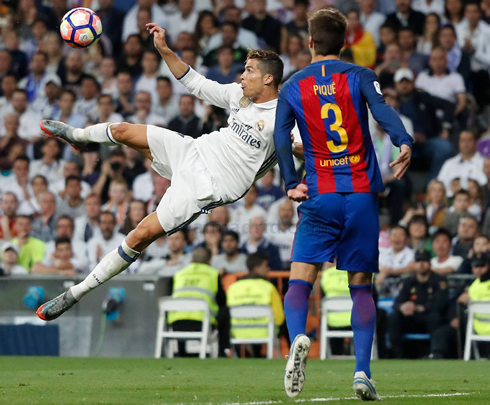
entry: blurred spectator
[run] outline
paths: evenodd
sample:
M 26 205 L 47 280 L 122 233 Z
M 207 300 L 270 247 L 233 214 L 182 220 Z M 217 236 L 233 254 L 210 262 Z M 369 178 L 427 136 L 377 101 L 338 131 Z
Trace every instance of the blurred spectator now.
M 403 65 L 406 66 L 416 74 L 416 75 L 426 68 L 427 64 L 427 58 L 425 55 L 421 54 L 416 51 L 417 40 L 417 36 L 412 26 L 408 26 L 400 29 L 398 33 L 398 41 L 401 51 L 401 60 Z
M 99 75 L 97 78 L 101 86 L 101 93 L 104 95 L 109 95 L 114 100 L 117 96 L 117 86 L 116 69 L 115 60 L 110 57 L 104 57 L 101 61 L 100 66 L 100 70 Z
M 65 62 L 66 69 L 64 77 L 61 77 L 64 87 L 73 91 L 77 96 L 81 96 L 81 88 L 83 79 L 87 75 L 83 72 L 84 66 L 84 62 L 80 51 L 73 50 L 68 53 Z
M 151 112 L 152 106 L 152 101 L 151 94 L 145 91 L 139 91 L 135 97 L 135 109 L 134 114 L 126 118 L 128 121 L 135 124 L 150 125 L 165 126 L 165 122 L 163 118 Z
M 394 226 L 391 230 L 389 240 L 391 247 L 380 248 L 379 265 L 379 274 L 376 274 L 375 283 L 380 289 L 380 296 L 385 297 L 393 298 L 397 296 L 399 291 L 398 286 L 401 276 L 407 273 L 411 273 L 412 269 L 409 265 L 413 262 L 414 256 L 413 250 L 408 247 L 408 234 L 406 228 L 399 226 Z
M 37 99 L 35 103 L 32 105 L 32 109 L 40 114 L 43 119 L 50 119 L 59 109 L 59 100 L 62 90 L 62 84 L 61 79 L 57 76 L 53 75 L 49 75 L 45 81 L 46 83 L 44 89 L 44 96 Z
M 4 135 L 0 139 L 0 170 L 10 170 L 16 158 L 24 154 L 28 144 L 27 140 L 23 139 L 18 135 L 19 123 L 19 117 L 14 113 L 9 113 L 4 118 L 3 122 L 5 129 Z
M 222 236 L 222 228 L 218 223 L 210 221 L 210 222 L 206 223 L 203 229 L 204 241 L 197 247 L 203 247 L 210 251 L 213 258 L 221 252 L 220 244 Z
M 282 264 L 281 269 L 288 269 L 290 266 L 291 253 L 296 229 L 295 224 L 293 224 L 294 212 L 294 206 L 292 200 L 285 200 L 279 207 L 279 221 L 278 225 L 269 223 L 267 224 L 266 239 L 278 247 Z
M 221 274 L 225 273 L 226 274 L 245 272 L 247 268 L 246 263 L 248 257 L 244 254 L 239 252 L 239 235 L 233 231 L 225 231 L 222 237 L 221 244 L 223 253 L 218 254 L 213 257 L 211 263 L 212 267 L 219 270 Z
M 74 175 L 67 177 L 65 181 L 66 185 L 64 193 L 65 199 L 61 200 L 58 206 L 57 211 L 58 215 L 66 215 L 70 217 L 74 220 L 84 215 L 85 211 L 83 198 L 81 196 L 81 181 L 80 177 Z
M 0 207 L 2 214 L 0 217 L 0 240 L 4 241 L 8 241 L 16 236 L 15 225 L 17 211 L 19 207 L 19 203 L 17 198 L 15 194 L 11 192 L 5 192 L 2 197 Z
M 268 259 L 269 267 L 273 270 L 284 270 L 278 246 L 271 242 L 264 236 L 265 232 L 265 219 L 261 216 L 254 216 L 250 220 L 249 226 L 250 230 L 248 239 L 242 243 L 241 249 L 248 254 L 257 253 L 263 253 Z
M 57 204 L 55 195 L 48 191 L 40 195 L 40 200 L 41 212 L 39 217 L 35 218 L 32 222 L 32 232 L 33 236 L 45 242 L 48 242 L 55 239 L 56 235 L 55 229 L 58 216 L 57 209 Z
M 295 35 L 289 35 L 287 39 L 287 43 L 285 52 L 280 55 L 282 60 L 284 64 L 283 76 L 284 78 L 288 77 L 293 74 L 296 70 L 297 60 L 298 55 L 302 49 L 302 40 L 299 36 Z
M 71 90 L 62 90 L 59 100 L 59 109 L 53 112 L 53 115 L 48 118 L 55 120 L 61 121 L 69 125 L 74 127 L 83 128 L 87 122 L 87 118 L 74 112 L 74 108 L 76 100 L 76 94 Z
M 162 76 L 157 77 L 157 83 L 156 90 L 158 94 L 158 99 L 156 103 L 152 104 L 152 112 L 163 119 L 167 123 L 171 121 L 175 117 L 179 114 L 179 105 L 178 98 L 173 95 L 173 86 L 171 81 L 168 77 Z
M 1 50 L 0 53 L 0 77 L 2 78 L 8 75 L 11 71 L 11 57 L 9 53 L 5 50 Z
M 48 58 L 48 62 L 46 68 L 47 73 L 51 75 L 62 76 L 64 75 L 65 66 L 63 63 L 64 56 L 62 39 L 58 33 L 50 31 L 45 36 L 43 42 L 43 52 L 45 52 Z
M 277 52 L 279 52 L 284 45 L 280 42 L 285 40 L 286 32 L 279 21 L 272 17 L 267 13 L 266 2 L 265 0 L 253 0 L 251 6 L 251 15 L 243 20 L 242 26 L 247 29 L 255 33 L 259 39 L 259 43 L 262 47 L 266 45 L 271 49 Z
M 446 217 L 446 212 L 448 207 L 448 203 L 446 195 L 446 190 L 444 184 L 438 180 L 432 180 L 428 185 L 427 190 L 427 194 L 426 205 L 425 209 L 428 223 L 432 226 L 439 228 L 443 227 Z
M 244 63 L 246 59 L 248 52 L 247 48 L 246 48 L 238 42 L 238 24 L 231 22 L 224 22 L 221 26 L 221 31 L 222 45 L 232 46 L 234 50 L 233 57 L 233 61 L 236 63 Z M 203 64 L 208 67 L 215 66 L 218 62 L 218 57 L 217 48 L 210 50 L 205 56 Z
M 267 215 L 265 210 L 258 205 L 256 201 L 258 196 L 257 186 L 253 184 L 243 198 L 243 205 L 241 205 L 232 211 L 231 216 L 230 227 L 238 233 L 242 240 L 248 238 L 250 219 L 253 217 L 260 216 L 266 219 Z
M 55 194 L 63 199 L 67 198 L 66 191 L 66 181 L 70 176 L 80 177 L 80 171 L 78 165 L 75 161 L 66 161 L 63 167 L 63 178 L 55 182 L 50 182 L 49 186 L 49 190 Z M 91 188 L 89 184 L 84 181 L 81 181 L 81 197 L 84 198 L 90 194 Z
M 428 226 L 427 221 L 425 215 L 422 214 L 418 215 L 413 215 L 413 216 L 408 223 L 408 232 L 409 236 L 408 245 L 414 252 L 421 249 L 426 250 L 432 253 L 432 245 L 431 240 L 428 236 Z
M 24 201 L 30 199 L 30 194 L 32 190 L 28 184 L 29 180 L 29 159 L 22 155 L 16 158 L 13 164 L 13 168 L 12 169 L 13 173 L 1 181 L 0 186 L 2 193 L 11 192 L 15 194 L 20 203 Z
M 166 277 L 175 275 L 178 271 L 189 265 L 191 261 L 191 255 L 184 253 L 187 243 L 187 239 L 185 231 L 179 230 L 167 237 L 168 248 L 170 253 L 166 259 L 154 259 L 143 263 L 140 267 L 139 272 L 143 274 L 152 274 L 160 276 L 166 276 Z
M 136 82 L 135 87 L 136 92 L 144 91 L 150 94 L 152 98 L 152 105 L 157 105 L 159 100 L 159 95 L 157 91 L 157 79 L 159 68 L 160 61 L 160 57 L 157 52 L 151 51 L 144 51 L 141 63 L 143 71 L 141 75 Z
M 138 14 L 140 8 L 146 9 L 150 9 L 153 21 L 163 28 L 168 28 L 168 22 L 167 17 L 155 0 L 138 0 L 136 4 L 127 12 L 124 18 L 123 27 L 122 40 L 125 41 L 133 34 L 138 33 L 138 28 L 137 24 Z M 119 24 L 121 23 L 119 20 Z
M 455 235 L 462 218 L 466 217 L 470 215 L 468 211 L 470 205 L 469 200 L 469 194 L 466 190 L 462 189 L 457 192 L 454 196 L 453 203 L 446 215 L 446 218 L 444 223 L 444 227 L 451 235 Z
M 19 247 L 19 253 L 18 264 L 31 272 L 32 265 L 44 259 L 45 244 L 43 241 L 31 236 L 32 227 L 30 218 L 26 216 L 17 216 L 14 227 L 15 232 L 17 233 L 17 237 L 13 238 L 11 242 Z
M 100 92 L 100 85 L 96 79 L 92 76 L 87 75 L 82 79 L 81 92 L 82 97 L 75 103 L 74 108 L 74 113 L 84 116 L 92 116 L 96 114 L 97 110 L 97 99 Z
M 308 11 L 310 4 L 310 0 L 294 0 L 293 13 L 294 16 L 292 20 L 285 25 L 285 27 L 289 36 L 298 36 L 302 39 L 309 37 L 308 26 Z
M 29 62 L 26 53 L 19 49 L 20 45 L 20 38 L 18 34 L 15 30 L 3 30 L 2 33 L 3 40 L 7 48 L 5 54 L 2 53 L 1 57 L 2 61 L 1 76 L 4 76 L 6 68 L 15 75 L 16 79 L 19 80 L 23 78 L 28 74 Z M 46 47 L 46 35 L 45 40 L 43 47 Z M 58 39 L 60 37 L 56 34 Z
M 49 183 L 55 183 L 63 178 L 63 171 L 64 161 L 60 159 L 60 147 L 56 138 L 44 138 L 41 149 L 42 158 L 31 162 L 29 170 L 31 175 L 42 175 L 47 179 Z
M 154 187 L 153 194 L 149 201 L 147 206 L 148 208 L 148 212 L 151 212 L 155 211 L 163 196 L 171 184 L 170 180 L 164 178 L 159 175 L 155 175 L 153 179 L 153 185 Z
M 406 27 L 411 27 L 417 35 L 422 35 L 423 33 L 425 19 L 425 15 L 419 11 L 415 11 L 412 7 L 411 0 L 395 0 L 395 3 L 397 11 L 393 13 L 388 15 L 386 19 L 386 24 L 392 26 L 395 30 L 399 30 Z
M 212 67 L 208 70 L 207 77 L 209 79 L 217 82 L 221 84 L 228 84 L 233 82 L 236 75 L 243 72 L 243 67 L 241 64 L 233 62 L 233 49 L 231 46 L 223 45 L 217 49 L 218 57 L 218 65 Z
M 44 37 L 47 32 L 48 32 L 48 28 L 45 20 L 41 18 L 36 18 L 32 23 L 31 31 L 31 35 L 27 36 L 23 36 L 20 43 L 19 49 L 24 52 L 29 60 L 31 60 L 36 52 L 40 50 L 42 46 Z M 29 0 L 27 1 L 33 1 Z
M 41 195 L 48 191 L 48 184 L 47 180 L 44 176 L 40 175 L 35 175 L 31 180 L 31 188 L 32 192 L 29 199 L 22 202 L 19 207 L 18 213 L 22 215 L 30 216 L 40 214 L 42 210 L 41 207 Z
M 194 32 L 197 39 L 198 39 L 198 43 L 201 53 L 204 53 L 208 47 L 211 39 L 215 35 L 219 33 L 218 26 L 218 21 L 213 12 L 205 10 L 200 12 L 196 24 Z
M 446 231 L 442 229 L 435 233 L 432 244 L 433 250 L 436 256 L 431 259 L 431 267 L 434 272 L 440 275 L 444 276 L 457 271 L 463 262 L 463 258 L 459 256 L 454 256 L 450 254 L 451 250 L 451 235 Z
M 226 293 L 227 297 L 227 303 L 229 308 L 247 305 L 266 305 L 272 308 L 273 315 L 276 328 L 275 335 L 277 335 L 280 326 L 284 323 L 285 317 L 281 298 L 275 286 L 267 280 L 268 273 L 270 269 L 268 265 L 267 257 L 258 253 L 248 255 L 247 262 L 247 267 L 250 272 L 231 285 Z M 235 339 L 246 338 L 264 338 L 268 336 L 267 320 L 262 318 L 252 319 L 237 319 L 231 318 L 231 334 Z M 262 345 L 252 345 L 252 350 L 253 357 L 262 357 L 261 354 Z M 248 346 L 245 350 L 249 350 Z
M 19 254 L 19 250 L 18 246 L 10 243 L 6 243 L 2 245 L 2 261 L 0 265 L 0 276 L 17 275 L 24 275 L 29 273 L 27 269 L 18 264 Z
M 47 74 L 46 70 L 48 63 L 48 55 L 43 51 L 38 51 L 33 56 L 29 66 L 30 74 L 19 82 L 19 88 L 25 89 L 27 93 L 29 103 L 35 103 L 38 99 L 42 99 L 45 95 L 44 90 L 47 80 L 50 76 Z
M 180 33 L 184 31 L 189 32 L 194 32 L 199 15 L 194 9 L 194 0 L 178 0 L 178 11 L 173 14 L 169 21 L 169 31 L 173 37 L 177 37 Z
M 486 185 L 487 179 L 483 171 L 484 157 L 477 151 L 476 144 L 476 134 L 471 131 L 461 131 L 459 138 L 459 154 L 452 158 L 446 160 L 436 178 L 444 183 L 448 197 L 452 197 L 451 187 L 451 183 L 455 178 L 459 178 L 461 187 L 467 190 L 469 178 L 475 180 L 482 185 Z
M 125 40 L 124 45 L 124 51 L 119 61 L 117 68 L 118 72 L 128 72 L 133 80 L 140 76 L 142 73 L 141 58 L 142 60 L 143 45 L 141 37 L 137 34 L 132 34 Z
M 444 0 L 414 0 L 412 4 L 413 9 L 417 11 L 421 12 L 427 16 L 432 15 L 430 14 L 441 16 L 444 14 L 445 9 Z
M 92 238 L 100 232 L 100 221 L 101 205 L 99 197 L 94 194 L 86 196 L 84 203 L 85 215 L 77 218 L 75 221 L 74 235 L 73 240 L 85 243 L 89 242 Z
M 475 239 L 478 235 L 478 224 L 475 218 L 469 216 L 461 218 L 459 223 L 457 235 L 453 238 L 452 242 L 453 246 L 453 255 L 460 256 L 464 258 L 467 257 L 473 245 Z
M 0 98 L 0 111 L 8 107 L 11 103 L 13 94 L 17 88 L 17 82 L 15 76 L 12 74 L 8 74 L 3 76 L 1 82 L 1 86 L 0 88 L 2 96 Z
M 383 62 L 384 60 L 386 49 L 388 45 L 392 45 L 394 44 L 398 45 L 396 33 L 393 27 L 384 23 L 380 28 L 379 36 L 380 40 L 380 43 L 377 50 L 377 63 Z
M 352 10 L 347 13 L 348 25 L 348 30 L 347 30 L 345 47 L 352 50 L 354 58 L 354 63 L 364 67 L 373 68 L 376 61 L 376 45 L 370 33 L 364 30 L 360 20 L 360 13 L 356 10 Z
M 113 213 L 106 211 L 100 214 L 100 233 L 95 234 L 88 242 L 87 247 L 89 269 L 91 272 L 100 261 L 104 257 L 110 252 L 117 248 L 121 244 L 125 237 L 123 234 L 116 231 L 116 220 Z
M 125 17 L 125 13 L 114 7 L 115 0 L 98 0 L 99 8 L 97 13 L 101 19 L 102 25 L 104 29 L 104 34 L 111 40 L 113 52 L 115 56 L 118 56 L 121 48 L 121 42 L 123 26 L 122 22 Z
M 466 258 L 464 258 L 462 263 L 458 270 L 458 273 L 467 274 L 472 274 L 472 259 L 478 256 L 478 254 L 490 252 L 490 243 L 488 237 L 484 235 L 479 235 L 474 240 L 472 249 L 471 249 Z
M 107 94 L 103 94 L 98 97 L 97 102 L 97 106 L 96 110 L 91 112 L 96 115 L 91 117 L 91 122 L 121 122 L 125 119 L 119 114 L 114 111 L 114 104 L 111 96 Z
M 194 138 L 198 138 L 202 133 L 202 123 L 200 119 L 195 115 L 194 110 L 194 96 L 190 95 L 181 95 L 179 103 L 179 110 L 180 114 L 178 115 L 168 123 L 168 129 L 182 134 L 191 136 Z
M 177 298 L 200 298 L 206 300 L 210 306 L 211 314 L 211 325 L 217 325 L 219 337 L 219 357 L 226 357 L 225 352 L 230 346 L 229 340 L 230 326 L 229 312 L 226 303 L 226 295 L 221 282 L 221 279 L 217 271 L 210 266 L 211 257 L 210 253 L 203 248 L 199 248 L 194 251 L 192 255 L 192 263 L 175 274 L 173 278 L 173 288 L 172 297 Z M 169 324 L 171 324 L 174 331 L 198 331 L 202 330 L 202 324 L 204 317 L 203 312 L 192 312 L 180 311 L 170 313 L 168 319 Z M 186 356 L 185 341 L 179 343 L 179 356 Z M 193 290 L 188 288 L 189 284 L 193 286 Z
M 146 204 L 150 200 L 152 196 L 154 191 L 153 180 L 158 175 L 151 167 L 152 162 L 148 160 L 145 160 L 144 165 L 145 171 L 141 174 L 135 177 L 133 184 L 133 195 Z
M 439 28 L 441 24 L 441 20 L 438 14 L 434 13 L 431 13 L 426 16 L 424 32 L 423 36 L 419 37 L 417 42 L 416 51 L 423 55 L 430 55 L 432 51 L 435 46 L 435 42 L 438 40 L 437 36 L 439 33 Z M 435 1 L 431 0 L 434 5 Z M 444 8 L 443 2 L 441 2 L 441 3 Z
M 446 0 L 445 9 L 445 17 L 449 24 L 453 26 L 457 26 L 463 19 L 464 10 L 463 8 L 463 4 L 462 0 Z
M 13 92 L 12 97 L 11 104 L 0 112 L 1 117 L 0 135 L 6 135 L 6 129 L 4 125 L 4 118 L 9 113 L 13 113 L 19 116 L 19 125 L 18 134 L 20 137 L 29 141 L 33 141 L 39 138 L 39 130 L 37 125 L 32 125 L 33 122 L 41 122 L 41 117 L 39 114 L 28 108 L 28 99 L 27 92 L 22 89 L 17 89 Z
M 132 79 L 130 74 L 126 72 L 119 72 L 117 76 L 117 96 L 115 101 L 116 107 L 115 111 L 121 115 L 126 118 L 130 115 L 134 113 L 135 109 L 133 105 L 133 101 L 134 96 L 133 91 L 133 84 Z
M 52 274 L 56 274 L 67 277 L 74 277 L 76 274 L 76 270 L 71 261 L 73 258 L 73 253 L 70 238 L 66 237 L 60 237 L 55 240 L 55 250 L 51 255 L 41 262 L 34 263 L 31 273 Z
M 365 30 L 370 33 L 377 46 L 380 44 L 380 28 L 386 20 L 386 16 L 381 13 L 375 11 L 376 5 L 376 0 L 362 0 L 359 2 L 360 16 L 360 21 Z
M 256 200 L 256 203 L 261 206 L 264 210 L 268 211 L 271 205 L 276 201 L 285 196 L 282 188 L 274 184 L 275 171 L 271 170 L 262 177 L 256 185 L 257 185 L 258 196 Z
M 202 134 L 208 134 L 215 131 L 219 131 L 222 128 L 227 126 L 227 116 L 225 110 L 215 106 L 209 105 L 206 108 L 206 115 L 204 119 L 202 130 Z
M 445 279 L 431 271 L 430 252 L 422 250 L 416 252 L 415 257 L 415 274 L 404 281 L 399 294 L 395 301 L 393 312 L 389 315 L 388 324 L 390 340 L 395 358 L 403 358 L 403 337 L 405 333 L 427 333 L 431 334 L 443 323 L 443 317 L 447 299 L 447 288 Z
M 480 224 L 482 217 L 482 213 L 484 201 L 483 187 L 475 180 L 469 178 L 468 182 L 469 204 L 468 212 L 477 219 Z
M 166 259 L 169 255 L 170 251 L 168 247 L 168 238 L 165 234 L 165 236 L 161 237 L 151 244 L 144 252 L 143 261 L 151 261 L 156 259 L 160 259 L 162 260 Z M 141 268 L 139 270 L 141 273 Z
M 121 233 L 128 235 L 131 230 L 135 229 L 138 224 L 147 216 L 146 206 L 144 202 L 140 200 L 133 200 L 129 203 L 128 210 L 124 224 L 121 229 Z
M 116 224 L 119 226 L 123 226 L 128 208 L 128 187 L 126 181 L 122 180 L 111 180 L 109 188 L 109 200 L 106 204 L 102 206 L 102 211 L 110 211 L 114 216 L 116 220 Z
M 431 54 L 429 63 L 430 67 L 430 71 L 424 71 L 419 74 L 415 83 L 416 87 L 434 96 L 442 98 L 452 103 L 455 107 L 454 114 L 459 115 L 464 109 L 466 105 L 466 91 L 463 78 L 458 72 L 450 72 L 447 67 L 447 55 L 445 50 L 441 48 L 435 48 Z
M 379 78 L 380 85 L 385 93 L 390 87 L 394 87 L 394 76 L 396 72 L 400 67 L 401 59 L 401 51 L 399 46 L 397 43 L 387 44 L 383 61 L 374 69 Z

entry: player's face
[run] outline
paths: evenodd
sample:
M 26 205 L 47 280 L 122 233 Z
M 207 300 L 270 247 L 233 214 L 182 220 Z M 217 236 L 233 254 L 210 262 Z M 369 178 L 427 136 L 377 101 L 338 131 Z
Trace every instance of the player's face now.
M 252 100 L 257 99 L 262 93 L 265 87 L 264 80 L 267 75 L 263 77 L 259 67 L 259 61 L 256 59 L 251 59 L 247 61 L 245 66 L 245 70 L 241 76 L 241 86 L 243 90 L 244 95 Z

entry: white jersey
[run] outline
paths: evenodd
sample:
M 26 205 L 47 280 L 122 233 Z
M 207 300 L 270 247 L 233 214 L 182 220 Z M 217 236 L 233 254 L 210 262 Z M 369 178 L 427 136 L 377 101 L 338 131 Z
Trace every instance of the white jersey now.
M 224 85 L 207 79 L 189 67 L 188 71 L 179 81 L 196 97 L 208 103 L 230 111 L 227 127 L 202 136 L 194 140 L 198 152 L 210 172 L 215 179 L 225 202 L 233 201 L 242 197 L 247 191 L 255 180 L 261 177 L 277 163 L 273 138 L 277 99 L 258 104 L 245 97 L 240 85 L 236 83 Z

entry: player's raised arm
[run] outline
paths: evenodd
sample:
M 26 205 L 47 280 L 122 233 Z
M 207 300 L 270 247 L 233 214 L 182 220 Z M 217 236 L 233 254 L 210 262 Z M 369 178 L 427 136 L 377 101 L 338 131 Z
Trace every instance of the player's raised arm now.
M 398 158 L 389 165 L 396 168 L 394 176 L 399 179 L 404 175 L 410 164 L 411 154 L 413 139 L 406 131 L 401 120 L 395 110 L 385 102 L 377 76 L 372 70 L 364 69 L 360 78 L 361 82 L 360 84 L 361 92 L 368 104 L 374 118 L 378 123 L 389 135 L 393 144 L 401 148 L 401 152 Z
M 288 84 L 285 84 L 279 94 L 274 134 L 274 138 L 277 160 L 281 171 L 281 175 L 285 182 L 285 187 L 288 197 L 295 201 L 303 201 L 307 199 L 307 186 L 299 182 L 295 168 L 292 152 L 291 136 L 291 132 L 295 124 L 295 119 L 294 112 L 287 99 Z
M 154 35 L 154 45 L 162 57 L 172 73 L 194 96 L 211 104 L 225 109 L 229 109 L 229 104 L 232 88 L 236 88 L 237 84 L 231 84 L 223 85 L 208 79 L 195 71 L 188 65 L 179 59 L 179 57 L 167 46 L 165 30 L 154 23 L 149 23 L 146 27 L 149 32 Z

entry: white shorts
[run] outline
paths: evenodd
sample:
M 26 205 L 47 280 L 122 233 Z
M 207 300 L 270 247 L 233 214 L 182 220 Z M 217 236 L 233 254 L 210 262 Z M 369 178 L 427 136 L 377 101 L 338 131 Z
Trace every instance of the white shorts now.
M 149 125 L 147 129 L 148 142 L 153 161 L 152 166 L 158 174 L 172 181 L 171 185 L 168 189 L 157 207 L 156 212 L 160 223 L 167 234 L 171 234 L 186 226 L 196 219 L 202 213 L 206 213 L 213 208 L 224 204 L 217 187 L 215 180 L 210 173 L 198 153 L 192 138 L 167 129 Z

